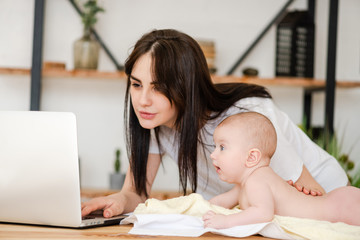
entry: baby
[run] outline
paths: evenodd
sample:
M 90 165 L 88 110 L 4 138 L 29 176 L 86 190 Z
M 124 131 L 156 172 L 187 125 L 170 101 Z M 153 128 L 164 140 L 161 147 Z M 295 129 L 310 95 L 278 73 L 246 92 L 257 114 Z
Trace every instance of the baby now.
M 234 189 L 210 199 L 211 203 L 227 208 L 233 208 L 238 204 L 243 211 L 235 214 L 228 215 L 216 214 L 210 210 L 203 216 L 204 226 L 219 229 L 241 225 L 268 222 L 272 220 L 275 214 L 277 215 L 328 221 L 333 222 L 342 222 L 353 225 L 360 225 L 360 189 L 349 186 L 338 188 L 322 196 L 313 196 L 302 193 L 290 185 L 273 171 L 269 166 L 270 160 L 275 151 L 277 138 L 275 130 L 271 122 L 263 115 L 253 112 L 247 112 L 231 116 L 219 124 L 214 133 L 214 140 L 216 147 L 211 156 L 215 168 L 221 180 L 235 185 Z

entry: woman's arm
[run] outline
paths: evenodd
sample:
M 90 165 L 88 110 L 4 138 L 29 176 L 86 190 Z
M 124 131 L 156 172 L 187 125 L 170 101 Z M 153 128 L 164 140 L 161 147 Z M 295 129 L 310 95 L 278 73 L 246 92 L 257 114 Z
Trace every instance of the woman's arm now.
M 95 198 L 87 202 L 82 203 L 82 216 L 85 216 L 96 210 L 100 209 L 104 210 L 103 215 L 108 218 L 114 216 L 119 215 L 123 213 L 132 212 L 136 208 L 138 204 L 144 202 L 146 199 L 145 195 L 138 195 L 136 192 L 133 180 L 133 175 L 129 168 L 127 172 L 124 184 L 122 190 L 119 192 L 105 197 L 101 197 Z M 157 173 L 160 163 L 160 154 L 149 154 L 148 160 L 147 171 L 147 192 L 149 193 Z
M 303 169 L 301 174 L 298 180 L 294 183 L 291 180 L 287 182 L 296 188 L 299 192 L 303 192 L 303 193 L 308 195 L 310 194 L 314 196 L 320 196 L 324 194 L 325 194 L 325 190 L 319 185 L 311 175 L 305 166 L 303 166 Z

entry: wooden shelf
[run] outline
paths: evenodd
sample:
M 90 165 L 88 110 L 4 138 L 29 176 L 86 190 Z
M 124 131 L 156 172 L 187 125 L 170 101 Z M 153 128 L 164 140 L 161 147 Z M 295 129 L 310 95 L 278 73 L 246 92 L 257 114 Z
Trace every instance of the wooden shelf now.
M 95 70 L 72 70 L 58 69 L 54 68 L 52 69 L 43 69 L 42 74 L 45 77 L 73 77 L 94 78 L 116 79 L 126 78 L 126 74 L 122 71 L 114 72 L 102 72 Z M 28 75 L 32 74 L 30 69 L 16 68 L 0 68 L 0 74 L 19 75 Z
M 50 69 L 47 69 L 43 70 L 43 76 L 48 77 L 72 77 L 93 78 L 114 79 L 124 79 L 126 78 L 126 74 L 122 71 L 114 72 L 101 72 L 94 70 L 72 70 L 68 71 L 66 70 Z
M 247 77 L 225 76 L 212 76 L 213 81 L 216 83 L 240 82 L 262 85 L 285 86 L 303 87 L 308 88 L 321 88 L 326 86 L 325 81 L 323 80 L 307 78 L 285 77 L 267 78 Z M 344 88 L 349 88 L 360 87 L 360 82 L 350 81 L 337 81 L 336 83 L 337 87 Z
M 261 85 L 278 86 L 288 86 L 310 88 L 318 88 L 325 87 L 325 81 L 323 80 L 306 78 L 286 77 L 267 78 L 247 77 L 226 76 L 212 75 L 212 80 L 216 83 L 241 82 Z M 115 79 L 125 79 L 126 75 L 123 71 L 113 72 L 102 72 L 94 70 L 72 70 L 58 69 L 55 68 L 51 69 L 43 69 L 43 77 L 73 77 L 92 78 Z M 0 74 L 19 75 L 30 75 L 30 69 L 16 68 L 0 68 Z M 360 81 L 342 81 L 338 80 L 336 84 L 338 88 L 351 88 L 360 87 Z
M 30 73 L 30 69 L 16 68 L 0 68 L 0 74 L 15 75 L 29 75 Z

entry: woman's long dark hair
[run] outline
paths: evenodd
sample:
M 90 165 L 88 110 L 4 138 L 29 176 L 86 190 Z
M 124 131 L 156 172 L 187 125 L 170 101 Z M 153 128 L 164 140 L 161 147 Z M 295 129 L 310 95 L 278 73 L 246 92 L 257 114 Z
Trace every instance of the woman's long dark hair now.
M 152 71 L 154 84 L 158 91 L 162 92 L 176 109 L 178 114 L 175 123 L 175 127 L 179 143 L 178 160 L 180 183 L 185 194 L 189 180 L 191 188 L 195 193 L 197 186 L 197 165 L 198 143 L 202 142 L 199 136 L 199 131 L 207 121 L 217 117 L 237 101 L 243 98 L 252 97 L 272 98 L 263 86 L 238 83 L 216 85 L 212 83 L 205 57 L 198 43 L 191 37 L 181 32 L 171 29 L 155 30 L 142 36 L 135 45 L 134 49 L 126 61 L 125 69 L 128 79 L 125 101 L 125 125 L 127 140 L 127 149 L 131 168 L 137 193 L 147 196 L 146 183 L 147 176 L 146 171 L 150 140 L 150 130 L 142 128 L 135 114 L 130 97 L 130 76 L 137 60 L 144 54 L 150 52 L 152 59 Z M 156 127 L 154 131 L 160 147 L 158 134 L 160 127 Z

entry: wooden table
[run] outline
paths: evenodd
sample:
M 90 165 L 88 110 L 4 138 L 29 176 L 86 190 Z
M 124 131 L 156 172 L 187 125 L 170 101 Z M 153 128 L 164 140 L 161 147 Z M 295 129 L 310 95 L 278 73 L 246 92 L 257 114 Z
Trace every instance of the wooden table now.
M 48 227 L 14 224 L 10 224 L 0 223 L 0 239 L 13 240 L 34 239 L 39 240 L 54 239 L 58 240 L 65 239 L 69 240 L 88 239 L 139 239 L 144 240 L 167 239 L 190 239 L 194 240 L 194 237 L 181 237 L 159 236 L 132 235 L 128 233 L 132 227 L 132 225 L 119 225 L 100 227 L 85 229 L 75 229 L 52 227 Z M 82 189 L 81 192 L 83 198 L 90 198 L 107 195 L 117 192 L 116 190 L 100 189 Z M 150 196 L 162 200 L 179 196 L 180 194 L 176 192 L 158 192 L 153 192 Z M 235 239 L 239 240 L 240 238 L 236 238 L 226 237 L 210 233 L 206 233 L 197 239 L 215 240 L 226 239 L 230 240 Z M 246 238 L 241 238 L 243 239 L 259 240 L 270 239 L 259 236 L 253 236 Z
M 159 236 L 132 235 L 127 233 L 132 227 L 132 225 L 125 225 L 119 226 L 119 225 L 86 229 L 79 230 L 77 229 L 73 229 L 49 227 L 31 226 L 27 225 L 9 224 L 0 224 L 0 239 L 13 240 L 34 239 L 39 240 L 54 239 L 59 240 L 64 239 L 68 240 L 89 239 L 137 239 L 145 240 L 168 239 L 190 239 L 194 240 L 196 238 L 190 237 L 181 237 Z M 210 233 L 207 233 L 196 239 L 217 240 L 223 239 L 228 240 L 239 240 L 239 238 L 226 237 Z M 245 238 L 241 238 L 242 239 L 261 240 L 270 239 L 259 236 L 252 236 Z

